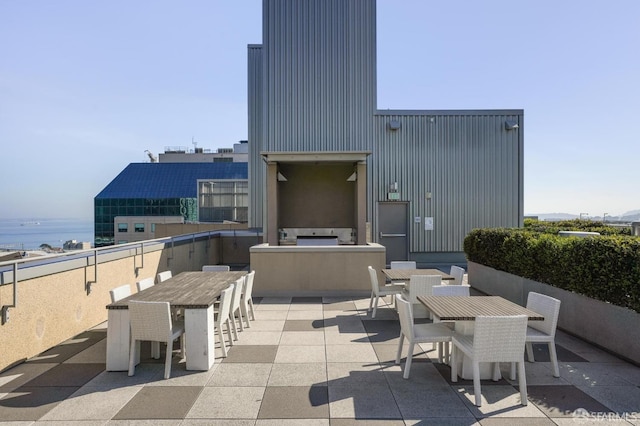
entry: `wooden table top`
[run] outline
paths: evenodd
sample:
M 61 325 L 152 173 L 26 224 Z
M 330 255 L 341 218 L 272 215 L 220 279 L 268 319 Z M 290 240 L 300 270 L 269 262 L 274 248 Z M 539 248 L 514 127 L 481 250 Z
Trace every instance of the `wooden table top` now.
M 423 304 L 437 317 L 444 321 L 473 321 L 478 316 L 498 316 L 527 315 L 529 320 L 544 320 L 544 316 L 501 297 L 497 296 L 419 296 L 418 300 Z
M 437 269 L 383 269 L 382 271 L 389 279 L 393 281 L 400 280 L 409 281 L 412 275 L 440 275 L 443 280 L 453 280 L 454 277 Z
M 240 278 L 246 275 L 246 271 L 214 272 L 189 271 L 181 273 L 165 281 L 106 306 L 107 309 L 128 309 L 128 302 L 132 300 L 139 301 L 162 301 L 169 302 L 172 308 L 205 309 L 214 304 L 223 290 Z

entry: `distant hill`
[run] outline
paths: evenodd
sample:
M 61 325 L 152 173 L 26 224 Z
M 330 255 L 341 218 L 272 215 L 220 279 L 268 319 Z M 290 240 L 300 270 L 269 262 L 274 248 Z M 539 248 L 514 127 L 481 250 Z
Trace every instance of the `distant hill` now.
M 564 220 L 569 220 L 578 219 L 579 215 L 564 213 L 542 213 L 538 214 L 528 214 L 525 216 L 533 216 L 538 217 L 539 220 L 549 221 Z M 640 210 L 631 210 L 619 216 L 607 215 L 606 218 L 607 221 L 632 222 L 640 221 Z M 602 216 L 589 216 L 588 219 L 600 221 L 603 219 Z

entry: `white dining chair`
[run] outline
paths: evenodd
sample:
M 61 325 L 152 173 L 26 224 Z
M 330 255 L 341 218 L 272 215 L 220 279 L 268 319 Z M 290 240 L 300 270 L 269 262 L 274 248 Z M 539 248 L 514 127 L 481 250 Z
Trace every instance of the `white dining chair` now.
M 379 285 L 377 273 L 375 269 L 368 265 L 368 271 L 370 276 L 370 280 L 372 289 L 368 311 L 371 311 L 373 307 L 372 318 L 375 318 L 378 304 L 380 296 L 384 297 L 390 295 L 392 296 L 397 294 L 401 294 L 404 288 L 404 285 L 389 285 L 381 287 Z
M 431 291 L 433 296 L 470 296 L 470 287 L 465 285 L 437 285 L 432 287 Z
M 222 325 L 224 324 L 226 327 L 229 342 L 229 346 L 233 345 L 232 340 L 230 314 L 231 303 L 235 284 L 231 284 L 229 287 L 221 291 L 217 312 L 214 313 L 214 322 L 218 332 L 222 351 L 223 357 L 227 357 L 228 352 L 226 347 Z
M 452 265 L 450 269 L 449 275 L 453 276 L 455 278 L 452 280 L 448 280 L 447 283 L 451 285 L 461 285 L 463 282 L 463 280 L 465 272 L 464 268 L 454 265 Z
M 157 274 L 157 283 L 162 283 L 162 282 L 167 280 L 172 277 L 172 272 L 169 270 L 165 271 L 164 271 Z
M 111 303 L 114 303 L 122 299 L 131 295 L 131 287 L 129 284 L 125 284 L 112 289 L 109 292 L 111 300 Z
M 230 267 L 227 265 L 203 265 L 202 267 L 202 271 L 205 272 L 217 272 L 221 271 L 222 272 L 226 271 L 230 271 Z
M 179 321 L 172 321 L 170 310 L 170 306 L 168 302 L 129 301 L 129 307 L 131 338 L 128 375 L 133 377 L 135 370 L 135 360 L 140 351 L 140 341 L 147 341 L 165 343 L 167 346 L 166 353 L 164 379 L 170 378 L 171 362 L 173 351 L 173 341 L 181 336 L 181 357 L 185 358 L 184 323 Z
M 412 303 L 412 310 L 414 318 L 425 318 L 431 315 L 427 308 L 422 303 L 417 300 L 418 296 L 428 296 L 432 295 L 432 289 L 433 287 L 441 284 L 441 275 L 411 275 L 409 283 L 405 287 L 402 292 L 403 297 L 411 303 Z
M 415 261 L 391 261 L 390 264 L 390 269 L 417 269 L 417 265 Z
M 480 362 L 486 362 L 493 363 L 493 381 L 499 380 L 500 374 L 499 362 L 518 363 L 518 378 L 522 405 L 527 405 L 527 394 L 524 361 L 525 342 L 527 325 L 527 315 L 517 315 L 515 316 L 479 316 L 475 319 L 473 335 L 454 334 L 451 341 L 452 345 L 451 358 L 451 381 L 455 383 L 458 379 L 457 358 L 463 354 L 469 357 L 472 364 L 475 402 L 476 407 L 482 405 L 480 374 Z
M 526 308 L 544 316 L 544 321 L 529 321 L 526 336 L 526 349 L 527 357 L 529 362 L 535 362 L 532 343 L 547 343 L 551 363 L 552 363 L 554 377 L 560 377 L 559 368 L 555 344 L 555 337 L 561 301 L 555 298 L 535 292 L 529 292 L 527 300 Z M 512 377 L 515 366 L 512 365 Z
M 242 289 L 243 289 L 245 277 L 237 279 L 234 285 L 234 290 L 233 290 L 229 316 L 230 321 L 231 321 L 235 339 L 236 341 L 238 338 L 238 327 L 242 332 L 244 328 L 242 320 L 241 299 Z M 239 320 L 238 322 L 239 326 L 237 326 L 236 321 L 236 314 Z M 231 343 L 233 346 L 233 341 Z
M 242 316 L 245 318 L 247 328 L 250 328 L 250 319 L 255 321 L 255 316 L 252 298 L 252 292 L 254 279 L 255 275 L 255 271 L 252 271 L 245 276 L 244 284 L 244 288 L 241 295 L 241 299 L 240 303 Z
M 441 324 L 427 323 L 429 324 L 414 324 L 411 303 L 406 300 L 400 295 L 395 295 L 395 301 L 401 326 L 401 330 L 395 363 L 400 364 L 403 346 L 404 338 L 406 338 L 409 344 L 403 376 L 404 380 L 409 378 L 410 371 L 414 349 L 416 343 L 437 343 L 450 342 L 454 332 L 449 328 Z M 443 362 L 442 346 L 438 345 L 438 356 L 439 362 Z M 444 356 L 448 358 L 448 344 Z
M 153 286 L 154 285 L 154 281 L 152 277 L 148 277 L 140 280 L 136 282 L 136 287 L 138 292 L 142 291 Z

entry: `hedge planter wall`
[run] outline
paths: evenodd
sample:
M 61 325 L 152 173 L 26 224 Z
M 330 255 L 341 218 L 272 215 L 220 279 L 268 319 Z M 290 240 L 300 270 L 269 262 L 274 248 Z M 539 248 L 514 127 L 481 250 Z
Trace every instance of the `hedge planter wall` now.
M 559 328 L 622 357 L 640 366 L 640 314 L 630 309 L 617 306 L 540 282 L 522 277 L 477 263 L 468 261 L 468 275 L 469 283 L 475 288 L 488 294 L 501 296 L 507 299 L 524 306 L 529 292 L 533 291 L 551 296 L 561 300 L 561 305 L 558 323 Z

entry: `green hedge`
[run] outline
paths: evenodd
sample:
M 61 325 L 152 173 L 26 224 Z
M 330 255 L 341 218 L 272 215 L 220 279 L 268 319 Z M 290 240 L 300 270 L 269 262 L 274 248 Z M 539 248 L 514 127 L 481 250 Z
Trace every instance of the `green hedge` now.
M 584 238 L 560 236 L 528 229 L 504 229 L 476 229 L 469 233 L 464 242 L 464 250 L 469 261 L 485 265 L 496 269 L 544 283 L 640 312 L 640 238 L 621 235 L 608 235 Z

